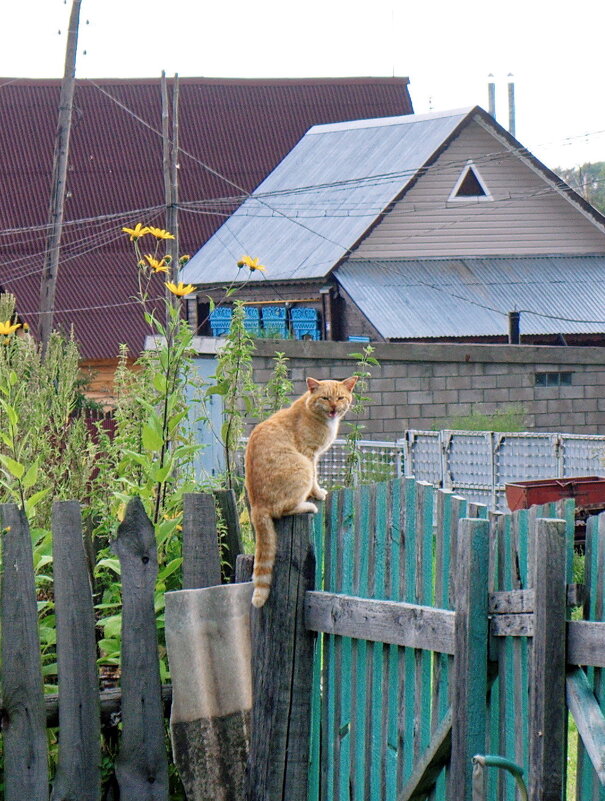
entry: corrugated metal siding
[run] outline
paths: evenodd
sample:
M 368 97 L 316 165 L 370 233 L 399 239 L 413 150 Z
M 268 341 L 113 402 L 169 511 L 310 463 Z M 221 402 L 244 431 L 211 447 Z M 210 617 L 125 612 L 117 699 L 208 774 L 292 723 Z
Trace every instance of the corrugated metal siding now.
M 163 195 L 160 82 L 141 80 L 76 81 L 66 215 L 67 226 L 59 274 L 56 303 L 58 324 L 73 325 L 84 354 L 89 359 L 113 358 L 122 342 L 138 355 L 148 332 L 140 306 L 131 300 L 137 289 L 133 252 L 120 228 L 140 221 L 163 227 Z M 413 111 L 405 78 L 384 79 L 238 80 L 186 78 L 180 80 L 180 143 L 184 152 L 180 160 L 181 252 L 194 253 L 241 201 L 241 191 L 206 170 L 207 165 L 250 193 L 313 124 L 366 117 L 405 114 Z M 44 249 L 60 82 L 41 80 L 21 81 L 8 78 L 0 81 L 0 286 L 16 295 L 20 314 L 35 326 Z
M 374 222 L 388 204 L 415 175 L 467 115 L 468 110 L 445 113 L 317 126 L 308 133 L 248 199 L 194 257 L 183 271 L 183 279 L 196 285 L 234 280 L 234 263 L 243 252 L 261 258 L 271 280 L 309 279 L 324 276 Z M 251 280 L 263 280 L 257 273 Z
M 590 333 L 605 333 L 605 255 L 595 256 L 510 257 L 427 260 L 349 260 L 336 270 L 335 276 L 354 302 L 385 339 L 507 335 L 508 311 L 521 310 L 521 330 L 523 334 Z M 538 313 L 560 318 L 541 317 Z M 585 323 L 572 320 L 593 321 Z
M 471 121 L 423 176 L 392 209 L 354 252 L 354 257 L 372 258 L 458 256 L 515 254 L 588 253 L 605 252 L 605 234 L 546 183 L 543 177 L 529 167 L 479 123 Z M 474 162 L 494 199 L 490 201 L 447 202 L 450 194 L 469 158 Z

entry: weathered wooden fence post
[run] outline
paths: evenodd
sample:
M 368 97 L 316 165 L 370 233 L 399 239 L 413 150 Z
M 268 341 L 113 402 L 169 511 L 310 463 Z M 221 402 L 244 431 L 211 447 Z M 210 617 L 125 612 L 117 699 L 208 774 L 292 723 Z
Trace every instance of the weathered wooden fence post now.
M 249 627 L 252 585 L 241 583 L 189 590 L 174 591 L 166 594 L 166 637 L 173 687 L 171 719 L 171 732 L 174 757 L 189 801 L 242 801 L 245 790 L 245 778 L 249 747 L 250 720 L 252 701 L 250 658 L 250 631 Z
M 4 801 L 48 801 L 48 777 L 46 721 L 37 620 L 37 608 L 31 539 L 28 523 L 24 513 L 14 504 L 1 504 L 0 509 L 0 527 L 2 531 L 2 577 L 0 598 L 2 619 L 2 640 L 1 647 L 3 711 L 2 731 L 4 748 Z
M 128 503 L 125 516 L 118 530 L 118 535 L 113 547 L 120 560 L 122 584 L 122 670 L 121 677 L 123 726 L 116 772 L 122 798 L 139 801 L 168 801 L 168 768 L 165 744 L 154 600 L 154 593 L 158 567 L 154 528 L 146 514 L 140 498 L 134 496 Z
M 183 532 L 183 589 L 191 589 L 221 584 L 221 573 L 220 558 L 217 534 L 216 510 L 214 496 L 208 493 L 186 493 L 184 497 Z
M 489 524 L 487 520 L 477 519 L 462 519 L 459 524 L 456 561 L 455 569 L 457 573 L 456 592 L 455 650 L 453 680 L 453 702 L 451 776 L 450 791 L 452 799 L 470 799 L 472 791 L 472 758 L 475 754 L 484 753 L 486 742 L 486 708 L 488 641 L 488 575 L 489 553 Z
M 54 588 L 57 634 L 57 652 L 59 687 L 59 761 L 50 801 L 76 798 L 80 801 L 95 801 L 100 798 L 101 788 L 99 761 L 100 735 L 100 711 L 96 655 L 95 622 L 89 572 L 82 531 L 80 504 L 75 501 L 64 501 L 53 504 L 53 554 Z
M 565 520 L 537 519 L 535 529 L 535 558 L 533 568 L 533 584 L 535 595 L 533 641 L 530 678 L 529 753 L 529 801 L 560 801 L 563 795 L 565 747 L 567 712 L 565 698 L 566 638 L 566 565 Z
M 251 610 L 253 699 L 250 764 L 248 776 L 247 801 L 307 801 L 308 770 L 313 648 L 313 634 L 306 630 L 304 623 L 304 600 L 306 591 L 313 589 L 315 562 L 311 541 L 313 518 L 309 515 L 297 515 L 276 521 L 278 547 L 271 591 L 268 601 L 262 608 Z
M 249 614 L 252 590 L 250 586 L 221 585 L 221 564 L 217 538 L 215 501 L 213 495 L 197 493 L 184 496 L 183 539 L 183 590 L 166 593 L 166 641 L 172 679 L 171 738 L 174 759 L 189 801 L 242 801 L 249 745 L 251 698 Z

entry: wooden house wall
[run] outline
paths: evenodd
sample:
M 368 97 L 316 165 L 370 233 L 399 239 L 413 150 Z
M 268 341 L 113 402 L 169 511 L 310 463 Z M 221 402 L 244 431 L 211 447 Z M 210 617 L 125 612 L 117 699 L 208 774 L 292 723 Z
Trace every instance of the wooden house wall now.
M 362 242 L 354 252 L 355 258 L 448 257 L 462 256 L 601 253 L 605 251 L 605 236 L 586 216 L 563 197 L 539 174 L 479 123 L 473 120 L 460 134 L 427 171 Z M 473 160 L 494 200 L 449 201 L 450 194 L 469 158 Z

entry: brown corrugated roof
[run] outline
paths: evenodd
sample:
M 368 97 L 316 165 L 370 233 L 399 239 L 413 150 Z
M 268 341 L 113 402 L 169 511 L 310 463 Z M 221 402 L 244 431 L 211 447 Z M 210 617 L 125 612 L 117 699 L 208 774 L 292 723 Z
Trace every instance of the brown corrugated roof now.
M 132 248 L 120 229 L 140 221 L 164 227 L 160 79 L 78 80 L 75 89 L 63 243 L 57 290 L 55 324 L 74 327 L 85 359 L 113 358 L 122 342 L 134 353 L 140 352 L 147 331 L 140 308 L 130 300 L 136 294 L 136 272 Z M 244 192 L 251 192 L 314 124 L 412 113 L 406 78 L 281 79 L 263 80 L 180 78 L 180 252 L 194 254 L 237 206 Z M 35 327 L 44 251 L 60 81 L 0 79 L 0 286 L 16 295 L 19 314 Z

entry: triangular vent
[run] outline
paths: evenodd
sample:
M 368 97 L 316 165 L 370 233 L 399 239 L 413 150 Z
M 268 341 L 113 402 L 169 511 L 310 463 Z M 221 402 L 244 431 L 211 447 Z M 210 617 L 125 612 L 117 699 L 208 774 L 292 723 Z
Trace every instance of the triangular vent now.
M 492 197 L 487 188 L 475 165 L 470 160 L 465 166 L 460 175 L 450 195 L 449 200 L 491 200 Z

